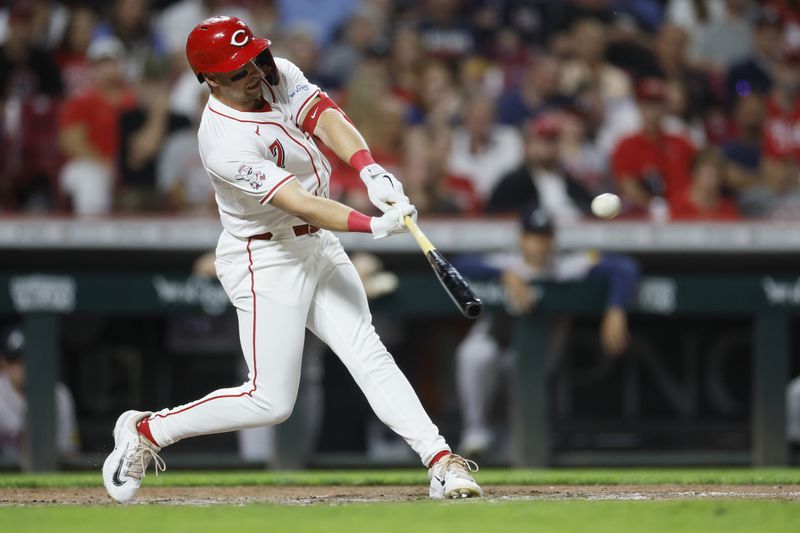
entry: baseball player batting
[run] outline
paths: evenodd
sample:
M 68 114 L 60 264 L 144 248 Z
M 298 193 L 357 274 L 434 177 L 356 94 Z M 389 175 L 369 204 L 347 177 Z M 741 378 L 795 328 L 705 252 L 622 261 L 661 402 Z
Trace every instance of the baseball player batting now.
M 415 393 L 374 330 L 363 285 L 333 231 L 372 233 L 374 239 L 405 231 L 404 216 L 417 216 L 398 179 L 374 162 L 362 136 L 334 102 L 289 61 L 271 56 L 269 39 L 257 39 L 240 19 L 216 16 L 200 23 L 188 36 L 186 51 L 189 63 L 200 82 L 209 84 L 211 95 L 203 113 L 198 135 L 200 155 L 214 189 L 223 228 L 216 250 L 216 270 L 221 283 L 237 311 L 241 346 L 249 370 L 248 381 L 238 387 L 218 390 L 192 403 L 156 412 L 128 411 L 119 416 L 113 431 L 115 446 L 103 465 L 103 481 L 109 495 L 118 502 L 129 502 L 135 495 L 152 459 L 157 472 L 166 468 L 158 453 L 162 448 L 189 437 L 281 423 L 291 415 L 298 390 L 305 327 L 335 351 L 362 390 L 379 418 L 408 442 L 429 470 L 430 498 L 479 497 L 483 492 L 470 473 L 477 470 L 475 463 L 454 454 L 425 411 Z M 358 170 L 372 201 L 384 214 L 372 218 L 328 198 L 331 166 L 316 146 L 313 136 Z

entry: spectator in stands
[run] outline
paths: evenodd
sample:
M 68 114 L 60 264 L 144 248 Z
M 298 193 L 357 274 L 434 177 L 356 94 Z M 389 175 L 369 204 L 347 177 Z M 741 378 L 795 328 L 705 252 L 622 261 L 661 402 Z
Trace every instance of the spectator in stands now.
M 579 90 L 569 108 L 560 114 L 561 120 L 561 131 L 559 152 L 565 175 L 572 179 L 593 196 L 613 189 L 613 184 L 610 180 L 610 154 L 600 143 L 599 133 L 605 118 L 605 111 L 597 86 L 587 85 Z
M 654 220 L 665 220 L 669 214 L 669 206 L 681 202 L 686 195 L 690 182 L 690 169 L 695 151 L 688 139 L 667 133 L 663 130 L 662 123 L 666 109 L 665 103 L 667 87 L 663 80 L 656 78 L 646 78 L 637 85 L 637 96 L 643 124 L 641 131 L 623 139 L 612 152 L 612 171 L 629 213 L 635 215 L 649 214 Z
M 726 75 L 726 96 L 728 104 L 731 108 L 738 97 L 745 97 L 752 93 L 766 94 L 770 91 L 772 83 L 771 79 L 775 61 L 781 49 L 783 22 L 778 11 L 768 6 L 760 9 L 754 23 L 752 39 L 753 45 L 750 55 L 743 60 L 733 65 Z
M 358 12 L 345 23 L 342 32 L 342 38 L 325 48 L 317 70 L 321 79 L 327 88 L 336 89 L 345 85 L 357 69 L 364 56 L 380 46 L 385 48 L 386 44 L 380 44 L 381 38 L 379 27 L 379 23 L 369 11 L 363 10 Z
M 407 194 L 412 198 L 419 212 L 424 215 L 431 214 L 476 214 L 483 206 L 483 201 L 477 193 L 471 180 L 450 172 L 447 166 L 447 158 L 450 148 L 451 137 L 449 131 L 443 130 L 439 131 L 423 128 L 415 128 L 406 135 L 405 144 L 405 160 L 402 174 Z
M 120 147 L 120 117 L 123 111 L 133 108 L 136 104 L 135 96 L 126 80 L 123 64 L 125 55 L 122 43 L 114 37 L 96 38 L 89 46 L 87 57 L 90 62 L 93 82 L 92 88 L 67 100 L 63 107 L 60 121 L 59 144 L 67 159 L 66 165 L 62 168 L 59 180 L 62 191 L 70 197 L 75 214 L 108 214 L 113 208 L 113 193 L 116 175 L 115 169 Z
M 532 206 L 553 217 L 564 220 L 574 220 L 589 212 L 591 196 L 582 186 L 565 173 L 560 157 L 560 144 L 563 127 L 561 117 L 555 113 L 545 113 L 529 121 L 526 127 L 525 157 L 522 165 L 504 176 L 492 192 L 485 210 L 491 213 L 516 213 L 526 206 Z
M 392 81 L 392 93 L 411 105 L 416 99 L 420 91 L 420 74 L 423 70 L 424 59 L 419 36 L 413 29 L 407 26 L 401 26 L 395 31 L 391 45 L 389 61 L 390 66 L 389 70 Z
M 96 38 L 100 37 L 113 36 L 120 40 L 124 46 L 126 52 L 125 59 L 125 69 L 128 80 L 137 81 L 141 79 L 146 65 L 155 60 L 161 60 L 168 56 L 168 50 L 163 37 L 157 30 L 151 20 L 150 5 L 150 0 L 115 0 L 108 21 L 99 25 L 96 31 Z
M 687 86 L 681 80 L 669 80 L 666 84 L 665 115 L 662 124 L 664 132 L 687 139 L 695 149 L 702 149 L 707 143 L 705 124 L 701 115 L 695 115 L 691 110 L 690 97 Z M 711 113 L 711 106 L 706 110 Z
M 25 446 L 27 421 L 25 388 L 26 372 L 24 360 L 25 348 L 25 337 L 21 327 L 6 328 L 0 336 L 0 454 L 3 458 L 19 461 L 24 468 L 28 463 Z M 66 385 L 59 382 L 55 388 L 55 404 L 56 423 L 55 446 L 60 459 L 75 459 L 79 450 L 79 436 L 73 397 Z
M 47 50 L 36 47 L 34 43 L 36 36 L 33 32 L 33 9 L 27 4 L 17 3 L 9 10 L 7 39 L 0 49 L 0 101 L 7 103 L 11 99 L 24 100 L 38 94 L 43 94 L 53 97 L 59 97 L 63 94 L 61 77 L 52 56 Z
M 200 157 L 196 131 L 204 108 L 208 98 L 208 92 L 206 88 L 196 99 L 196 109 L 191 126 L 177 131 L 165 139 L 163 149 L 157 155 L 158 159 L 156 169 L 156 184 L 160 197 L 160 203 L 169 210 L 181 213 L 215 213 L 216 209 L 213 187 Z
M 275 55 L 286 58 L 300 68 L 310 82 L 325 87 L 329 92 L 333 87 L 328 80 L 320 77 L 319 67 L 320 61 L 320 50 L 313 30 L 307 25 L 299 25 L 288 29 L 279 43 L 274 44 L 273 48 L 281 47 L 286 51 L 280 52 L 275 50 Z
M 585 86 L 592 85 L 599 91 L 605 110 L 603 124 L 598 131 L 598 143 L 604 149 L 610 151 L 622 137 L 636 131 L 640 123 L 636 108 L 631 97 L 630 81 L 624 71 L 612 65 L 605 60 L 607 26 L 594 19 L 583 18 L 576 21 L 569 31 L 570 45 L 567 51 L 571 57 L 564 66 L 561 78 L 561 92 L 572 97 Z
M 767 117 L 765 122 L 762 152 L 764 157 L 762 169 L 768 187 L 776 193 L 784 194 L 798 189 L 798 174 L 800 170 L 800 109 L 800 46 L 787 45 L 781 52 L 773 72 L 773 87 L 767 99 Z
M 414 106 L 409 111 L 409 122 L 414 125 L 421 125 L 437 129 L 441 128 L 450 129 L 459 119 L 464 104 L 463 98 L 455 84 L 453 74 L 444 62 L 432 61 L 425 65 L 420 75 L 419 92 Z
M 313 25 L 316 35 L 316 39 L 320 46 L 326 46 L 335 39 L 337 30 L 342 27 L 359 8 L 359 0 L 339 0 L 335 2 L 321 2 L 317 0 L 273 0 L 277 5 L 277 10 L 280 15 L 279 25 L 283 27 L 292 27 L 297 24 L 309 23 Z
M 145 66 L 142 79 L 135 87 L 137 95 L 137 105 L 131 109 L 123 110 L 120 116 L 120 140 L 118 208 L 124 211 L 154 211 L 163 208 L 163 202 L 157 190 L 156 163 L 159 151 L 174 133 L 181 129 L 190 127 L 190 123 L 185 116 L 170 111 L 169 102 L 168 69 L 166 59 L 159 62 L 153 59 L 150 64 Z
M 427 53 L 441 59 L 447 59 L 452 60 L 464 58 L 475 50 L 475 41 L 470 22 L 467 18 L 468 11 L 465 0 L 422 0 L 420 11 L 423 15 L 418 27 L 423 47 Z
M 58 103 L 62 92 L 61 77 L 50 53 L 34 45 L 33 22 L 33 10 L 25 4 L 15 4 L 9 11 L 7 40 L 0 48 L 0 209 L 32 211 L 43 211 L 51 208 L 55 200 L 54 181 L 60 161 L 58 151 L 53 149 L 54 133 L 56 129 Z
M 574 94 L 582 86 L 588 83 L 593 83 L 599 87 L 600 93 L 606 105 L 612 113 L 612 106 L 623 100 L 631 97 L 631 91 L 630 82 L 625 72 L 607 62 L 605 56 L 607 27 L 597 20 L 586 18 L 577 20 L 570 30 L 571 42 L 571 57 L 564 66 L 561 81 L 561 90 L 567 94 Z
M 693 35 L 694 52 L 692 59 L 708 70 L 723 73 L 733 65 L 745 59 L 750 53 L 752 45 L 751 37 L 752 29 L 751 15 L 753 6 L 751 0 L 724 0 L 725 8 L 724 16 L 710 23 L 705 30 Z
M 600 343 L 604 351 L 611 357 L 621 356 L 626 350 L 629 340 L 627 309 L 635 292 L 639 277 L 639 267 L 633 259 L 626 256 L 583 252 L 562 253 L 555 250 L 553 220 L 540 210 L 527 209 L 522 212 L 519 250 L 476 257 L 463 257 L 455 263 L 461 272 L 472 279 L 496 279 L 501 283 L 505 293 L 505 310 L 486 313 L 471 329 L 456 351 L 456 374 L 463 424 L 460 451 L 470 451 L 471 456 L 480 455 L 496 444 L 489 412 L 495 395 L 502 387 L 499 379 L 513 371 L 514 356 L 511 344 L 511 321 L 509 315 L 528 314 L 537 307 L 537 294 L 530 285 L 533 281 L 569 282 L 590 278 L 606 279 L 609 285 L 606 307 L 600 326 Z M 559 358 L 568 323 L 552 329 L 563 334 L 550 337 L 550 354 L 526 354 L 538 357 L 547 357 L 552 360 Z
M 665 14 L 667 21 L 684 29 L 692 42 L 690 55 L 694 58 L 695 54 L 694 50 L 699 44 L 694 42 L 695 37 L 708 30 L 711 24 L 723 20 L 726 14 L 726 7 L 723 1 L 717 0 L 713 1 L 699 0 L 668 0 Z
M 739 197 L 739 203 L 743 213 L 747 216 L 757 214 L 748 211 L 747 198 L 750 190 L 759 187 L 762 181 L 760 173 L 762 140 L 766 114 L 765 101 L 764 97 L 756 92 L 748 95 L 738 97 L 734 100 L 733 133 L 721 146 L 722 151 L 727 161 L 728 171 L 728 183 Z
M 498 121 L 502 123 L 519 126 L 526 122 L 529 118 L 545 111 L 550 111 L 566 107 L 571 99 L 560 92 L 562 64 L 556 57 L 545 52 L 538 54 L 529 61 L 523 71 L 522 77 L 519 83 L 510 86 L 501 94 L 497 106 Z
M 486 200 L 503 175 L 517 167 L 523 159 L 523 148 L 519 133 L 514 127 L 495 124 L 494 103 L 483 94 L 478 93 L 471 96 L 465 108 L 463 124 L 454 130 L 448 162 L 450 172 L 470 179 L 482 200 Z
M 682 117 L 690 123 L 701 120 L 709 109 L 717 104 L 708 75 L 703 71 L 692 64 L 688 55 L 689 37 L 685 30 L 675 24 L 665 24 L 659 29 L 654 45 L 653 61 L 649 61 L 651 68 L 648 72 L 644 72 L 642 77 L 659 77 L 671 82 L 672 86 L 683 93 Z
M 55 52 L 55 57 L 65 85 L 65 98 L 71 97 L 90 87 L 91 83 L 90 66 L 86 56 L 97 22 L 96 14 L 86 6 L 77 6 L 72 9 L 63 39 Z
M 671 218 L 675 220 L 736 220 L 741 217 L 736 203 L 730 198 L 723 195 L 728 181 L 727 161 L 719 150 L 713 148 L 701 152 L 696 156 L 692 171 L 692 182 L 683 201 L 677 203 L 672 209 Z

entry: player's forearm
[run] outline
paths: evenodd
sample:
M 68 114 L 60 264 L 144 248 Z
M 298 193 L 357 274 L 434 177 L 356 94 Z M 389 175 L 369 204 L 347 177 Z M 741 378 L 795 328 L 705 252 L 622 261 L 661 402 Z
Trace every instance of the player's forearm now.
M 313 133 L 342 160 L 349 163 L 353 155 L 362 150 L 368 150 L 367 143 L 353 124 L 348 121 L 341 112 L 333 108 L 328 108 L 322 112 Z
M 299 184 L 293 180 L 277 192 L 271 201 L 273 205 L 299 218 L 312 225 L 333 231 L 354 231 L 369 232 L 370 218 L 357 212 L 345 205 L 327 198 L 314 196 L 305 191 Z

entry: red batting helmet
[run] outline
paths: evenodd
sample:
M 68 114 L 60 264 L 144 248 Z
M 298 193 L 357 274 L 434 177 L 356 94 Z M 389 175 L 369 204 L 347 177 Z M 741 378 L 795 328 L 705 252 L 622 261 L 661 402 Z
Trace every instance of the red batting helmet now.
M 242 21 L 236 17 L 217 16 L 205 20 L 196 26 L 189 34 L 186 45 L 186 54 L 190 65 L 200 82 L 204 82 L 203 73 L 227 72 L 237 70 L 266 50 L 270 56 L 268 62 L 272 62 L 271 54 L 267 50 L 272 42 L 268 39 L 258 39 L 254 37 L 250 28 Z

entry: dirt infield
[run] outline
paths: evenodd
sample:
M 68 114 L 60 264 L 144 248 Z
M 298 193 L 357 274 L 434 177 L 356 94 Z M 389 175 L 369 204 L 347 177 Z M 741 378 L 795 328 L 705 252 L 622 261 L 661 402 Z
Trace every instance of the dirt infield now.
M 427 487 L 421 486 L 244 486 L 240 487 L 143 487 L 136 500 L 136 504 L 189 505 L 237 505 L 259 503 L 298 505 L 382 502 L 401 502 L 423 500 L 427 497 Z M 800 486 L 734 485 L 600 485 L 592 486 L 484 486 L 486 498 L 494 501 L 517 500 L 661 500 L 684 499 L 764 499 L 800 502 Z M 104 505 L 113 504 L 102 488 L 38 488 L 34 489 L 0 489 L 0 506 L 59 505 Z

